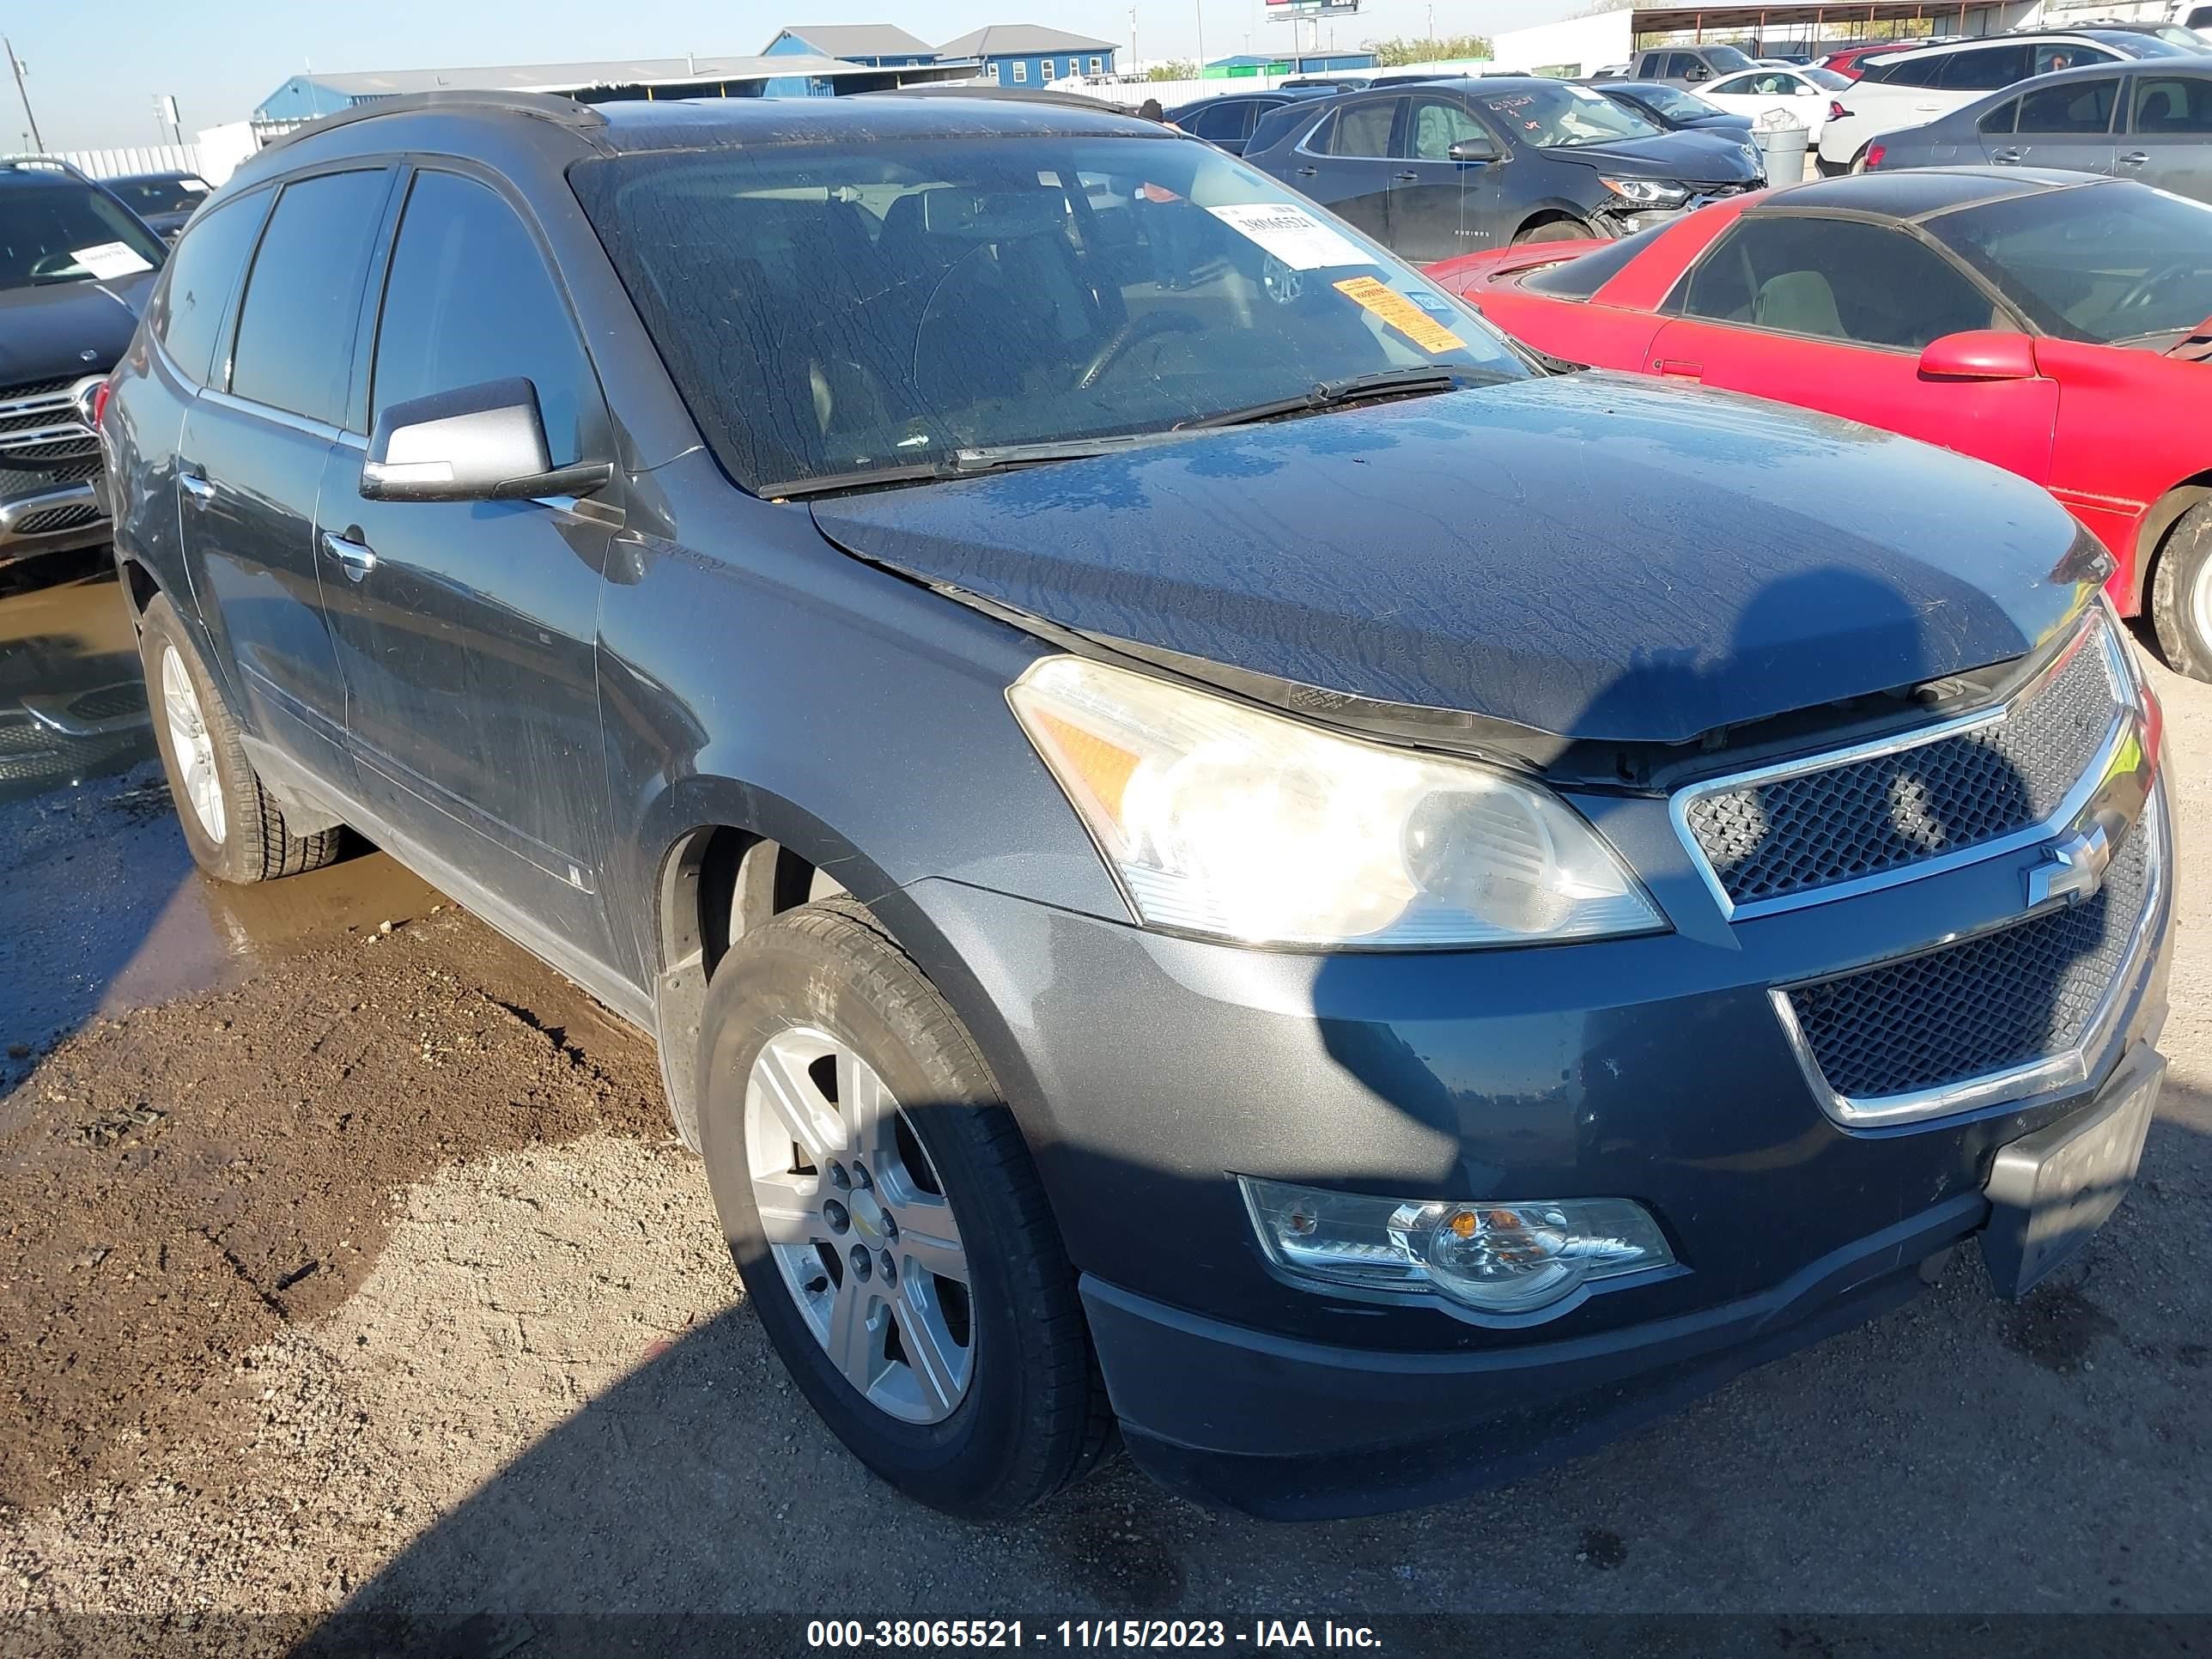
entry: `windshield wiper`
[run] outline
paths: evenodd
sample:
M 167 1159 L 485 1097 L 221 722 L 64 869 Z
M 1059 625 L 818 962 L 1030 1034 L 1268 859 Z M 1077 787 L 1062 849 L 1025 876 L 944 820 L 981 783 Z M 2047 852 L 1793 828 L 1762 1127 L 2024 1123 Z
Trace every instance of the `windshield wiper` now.
M 1179 429 L 1192 430 L 1234 426 L 1321 411 L 1375 398 L 1436 394 L 1486 382 L 1462 369 L 1411 368 L 1381 371 L 1314 385 L 1303 393 L 1184 422 Z
M 1188 434 L 1188 428 L 1170 428 L 1097 437 L 965 447 L 936 461 L 899 464 L 794 479 L 763 486 L 758 493 L 769 500 L 786 500 L 859 489 L 957 479 L 1023 465 L 1092 458 L 1170 441 Z

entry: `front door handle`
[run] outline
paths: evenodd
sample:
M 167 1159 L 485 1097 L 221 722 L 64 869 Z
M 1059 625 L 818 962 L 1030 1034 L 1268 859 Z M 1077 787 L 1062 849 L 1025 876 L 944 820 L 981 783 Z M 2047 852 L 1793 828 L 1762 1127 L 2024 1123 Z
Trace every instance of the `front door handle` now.
M 1417 182 L 1419 176 L 1416 172 L 1408 170 L 1393 174 L 1395 182 Z
M 1653 365 L 1655 372 L 1662 376 L 1698 380 L 1702 377 L 1702 364 L 1678 360 L 1656 360 Z
M 2150 158 L 2147 152 L 2139 150 L 2123 154 L 2118 158 L 2119 163 L 2123 166 L 2132 167 L 2139 167 L 2146 165 Z
M 1310 166 L 1295 168 L 1295 175 L 1303 178 L 1310 178 L 1317 176 L 1317 168 Z
M 323 547 L 343 568 L 349 580 L 356 583 L 362 580 L 377 566 L 377 556 L 370 547 L 349 535 L 342 535 L 334 532 L 324 532 L 321 538 Z
M 179 486 L 187 498 L 195 501 L 204 502 L 212 499 L 216 493 L 216 487 L 210 481 L 198 474 L 181 472 L 178 475 Z
M 2016 148 L 2007 147 L 1992 153 L 1991 161 L 1995 165 L 2017 165 L 2022 158 L 2022 153 Z

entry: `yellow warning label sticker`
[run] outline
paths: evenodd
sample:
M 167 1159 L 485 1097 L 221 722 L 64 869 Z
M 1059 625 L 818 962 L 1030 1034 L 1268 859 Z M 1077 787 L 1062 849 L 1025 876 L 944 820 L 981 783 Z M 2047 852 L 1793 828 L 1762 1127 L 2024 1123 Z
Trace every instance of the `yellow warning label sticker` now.
M 1334 283 L 1334 289 L 1432 354 L 1464 348 L 1465 341 L 1397 290 L 1374 277 L 1363 276 Z

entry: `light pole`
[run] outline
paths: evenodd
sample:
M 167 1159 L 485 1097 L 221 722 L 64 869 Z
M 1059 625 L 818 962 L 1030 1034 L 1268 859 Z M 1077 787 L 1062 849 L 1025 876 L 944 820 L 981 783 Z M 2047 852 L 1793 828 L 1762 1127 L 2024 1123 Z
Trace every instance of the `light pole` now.
M 5 36 L 0 36 L 0 47 L 4 47 L 28 124 L 33 148 L 35 151 L 43 152 L 44 146 L 24 82 L 25 66 L 12 51 L 12 44 Z
M 1203 0 L 1194 0 L 1194 9 L 1197 35 L 1197 65 L 1200 77 L 1203 78 L 1206 64 L 1203 40 Z
M 1143 73 L 1139 50 L 1137 9 L 1133 5 L 1130 9 L 1132 72 L 1140 76 Z

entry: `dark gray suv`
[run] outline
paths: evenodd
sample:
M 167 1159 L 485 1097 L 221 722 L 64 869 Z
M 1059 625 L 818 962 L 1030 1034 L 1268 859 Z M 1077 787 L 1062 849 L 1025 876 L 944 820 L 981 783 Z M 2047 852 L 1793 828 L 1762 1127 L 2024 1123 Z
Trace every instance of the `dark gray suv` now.
M 120 558 L 185 838 L 210 874 L 255 881 L 325 864 L 357 829 L 657 1038 L 676 1126 L 697 1148 L 752 1306 L 809 1400 L 857 1455 L 908 1493 L 963 1516 L 1005 1515 L 1062 1486 L 1120 1437 L 1149 1472 L 1209 1500 L 1291 1517 L 1458 1498 L 1909 1297 L 1956 1243 L 1979 1238 L 2000 1287 L 2018 1293 L 2083 1243 L 2128 1186 L 2159 1085 L 2172 863 L 2154 702 L 2099 592 L 2105 556 L 2043 491 L 1998 471 L 1861 427 L 1641 379 L 1545 371 L 1383 250 L 1205 143 L 1117 113 L 952 97 L 616 105 L 432 95 L 317 124 L 242 168 L 186 229 L 105 408 Z

